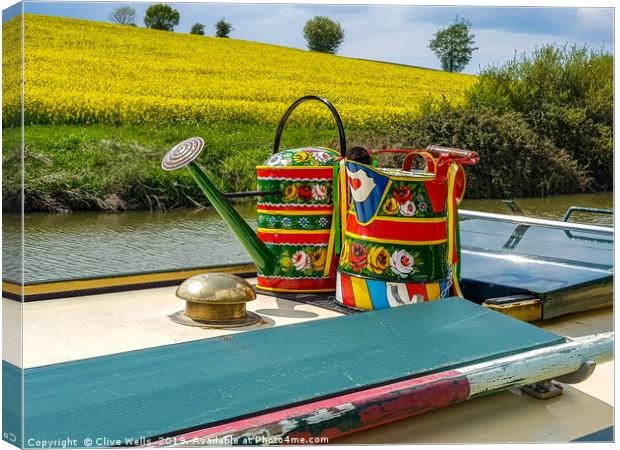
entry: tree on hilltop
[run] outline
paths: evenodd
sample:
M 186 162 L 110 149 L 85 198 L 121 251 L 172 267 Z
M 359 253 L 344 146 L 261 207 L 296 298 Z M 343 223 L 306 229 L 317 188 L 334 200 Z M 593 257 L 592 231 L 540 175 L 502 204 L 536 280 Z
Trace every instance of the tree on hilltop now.
M 223 18 L 215 24 L 215 30 L 216 28 L 215 37 L 229 38 L 229 34 L 233 29 L 232 25 L 224 20 L 224 18 Z
M 430 42 L 429 47 L 436 55 L 439 59 L 442 67 L 445 71 L 452 72 L 461 72 L 467 65 L 471 59 L 472 53 L 479 48 L 475 46 L 474 35 L 470 33 L 472 24 L 469 20 L 456 16 L 455 23 L 444 29 L 438 31 Z
M 174 30 L 174 26 L 178 26 L 180 19 L 180 15 L 178 11 L 165 4 L 155 4 L 146 9 L 144 20 L 146 27 L 159 30 L 172 31 Z
M 136 12 L 134 8 L 130 6 L 123 6 L 117 8 L 112 12 L 110 13 L 109 18 L 110 21 L 117 24 L 124 25 L 136 26 L 136 18 L 137 20 Z
M 192 27 L 190 33 L 190 34 L 201 35 L 199 36 L 204 36 L 205 32 L 204 34 L 205 25 L 200 23 L 195 23 Z
M 317 16 L 306 22 L 303 32 L 309 50 L 326 53 L 335 54 L 344 40 L 344 31 L 339 23 L 332 20 L 325 16 Z

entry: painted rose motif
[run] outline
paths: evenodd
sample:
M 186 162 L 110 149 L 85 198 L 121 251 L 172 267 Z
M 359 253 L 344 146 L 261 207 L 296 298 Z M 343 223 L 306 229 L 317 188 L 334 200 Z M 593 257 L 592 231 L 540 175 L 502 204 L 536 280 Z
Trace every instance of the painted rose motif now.
M 327 250 L 321 247 L 312 252 L 311 258 L 312 266 L 315 271 L 323 271 L 325 265 L 327 254 Z
M 329 153 L 322 151 L 317 151 L 313 153 L 313 155 L 314 159 L 320 163 L 324 163 L 329 161 L 331 157 Z
M 384 247 L 380 246 L 378 247 L 374 247 L 369 250 L 368 257 L 368 267 L 370 271 L 376 274 L 382 274 L 390 265 L 390 254 Z
M 403 278 L 407 277 L 413 270 L 414 266 L 414 259 L 412 255 L 405 250 L 401 249 L 392 254 L 390 261 L 390 265 L 393 272 Z
M 308 186 L 299 186 L 297 189 L 299 197 L 304 199 L 309 200 L 312 198 L 312 188 Z
M 301 152 L 296 152 L 293 157 L 293 158 L 296 163 L 301 163 L 306 162 L 310 160 L 310 155 L 309 153 L 304 151 L 299 151 Z
M 422 202 L 421 204 L 420 202 L 419 209 L 421 211 L 425 211 L 427 210 L 427 206 L 426 202 Z
M 312 186 L 312 198 L 316 201 L 321 201 L 325 200 L 328 194 L 328 190 L 326 186 L 321 184 L 316 184 Z
M 356 243 L 352 243 L 351 245 L 349 258 L 351 267 L 355 272 L 360 272 L 367 264 L 367 260 L 368 254 L 366 248 L 362 244 Z
M 292 262 L 294 266 L 297 271 L 301 272 L 305 271 L 310 268 L 311 264 L 311 259 L 309 255 L 305 251 L 299 250 L 293 254 L 292 258 Z
M 296 186 L 294 185 L 288 185 L 284 190 L 284 195 L 283 197 L 285 201 L 293 201 L 297 199 L 298 197 L 298 191 Z
M 400 205 L 400 211 L 401 215 L 405 216 L 410 217 L 415 215 L 416 209 L 415 204 L 410 200 Z
M 410 200 L 411 200 L 412 196 L 411 190 L 406 186 L 398 186 L 395 190 L 393 194 L 394 199 L 401 205 L 405 203 Z
M 389 198 L 384 204 L 383 206 L 383 210 L 385 214 L 390 215 L 394 215 L 398 213 L 399 209 L 399 205 L 397 201 L 393 198 Z

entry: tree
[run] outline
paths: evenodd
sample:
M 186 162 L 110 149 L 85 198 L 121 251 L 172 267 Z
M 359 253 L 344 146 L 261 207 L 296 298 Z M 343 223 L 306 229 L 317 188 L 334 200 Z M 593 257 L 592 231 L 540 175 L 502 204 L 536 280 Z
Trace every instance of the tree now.
M 144 19 L 145 25 L 149 28 L 168 31 L 173 31 L 174 27 L 179 24 L 180 19 L 180 15 L 178 11 L 165 4 L 156 4 L 149 7 L 146 11 Z
M 474 35 L 470 33 L 472 23 L 466 19 L 456 16 L 455 23 L 444 29 L 438 31 L 430 42 L 429 47 L 439 58 L 442 68 L 449 72 L 461 72 L 467 65 L 471 59 L 472 53 L 479 48 L 474 46 Z
M 195 23 L 192 27 L 190 33 L 191 34 L 193 34 L 202 36 L 206 33 L 204 33 L 205 25 L 200 23 Z
M 130 6 L 123 6 L 115 9 L 109 16 L 109 20 L 114 23 L 123 25 L 127 25 L 136 26 L 135 22 L 137 18 L 135 9 Z
M 232 25 L 224 20 L 224 18 L 223 18 L 215 24 L 215 30 L 216 28 L 215 36 L 217 37 L 228 38 L 230 33 L 233 29 Z
M 309 50 L 326 53 L 335 54 L 344 40 L 344 31 L 339 23 L 332 20 L 325 16 L 317 16 L 306 22 L 303 32 Z

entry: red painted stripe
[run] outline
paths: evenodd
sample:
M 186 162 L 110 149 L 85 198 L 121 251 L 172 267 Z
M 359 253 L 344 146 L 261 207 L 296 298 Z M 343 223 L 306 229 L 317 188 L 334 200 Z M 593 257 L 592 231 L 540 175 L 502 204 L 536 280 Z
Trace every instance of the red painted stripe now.
M 330 290 L 335 290 L 336 285 L 336 281 L 335 277 L 327 278 L 311 278 L 288 279 L 273 277 L 267 277 L 258 275 L 257 278 L 257 288 L 278 289 L 296 291 L 312 291 L 319 290 L 323 291 Z
M 329 234 L 325 233 L 319 234 L 292 234 L 295 232 L 291 230 L 291 234 L 268 233 L 260 232 L 257 233 L 259 239 L 266 244 L 289 244 L 293 245 L 304 244 L 328 244 L 329 238 Z
M 357 235 L 364 236 L 370 236 L 377 239 L 399 240 L 403 241 L 408 240 L 417 241 L 433 241 L 446 239 L 447 233 L 447 222 L 430 222 L 426 223 L 382 220 L 378 218 L 368 225 L 364 226 L 360 225 L 354 215 L 349 215 L 346 230 Z
M 341 283 L 342 299 L 344 304 L 348 306 L 356 307 L 356 303 L 351 282 L 351 277 L 341 272 Z
M 178 435 L 174 441 L 188 443 L 194 439 L 197 445 L 202 440 L 225 436 L 235 438 L 256 436 L 275 437 L 327 437 L 331 439 L 444 407 L 467 400 L 469 395 L 469 382 L 465 376 L 456 371 L 446 371 L 440 373 L 416 378 L 351 393 L 335 396 L 330 398 L 243 419 Z M 319 410 L 335 413 L 323 415 L 324 419 L 315 413 Z M 293 429 L 283 433 L 283 420 Z
M 427 300 L 426 284 L 424 283 L 407 283 L 406 285 L 408 293 L 411 299 L 414 295 L 421 295 L 424 300 Z
M 258 178 L 265 177 L 299 179 L 305 178 L 310 179 L 333 179 L 333 166 L 322 166 L 320 167 L 314 167 L 290 169 L 284 168 L 257 168 L 257 174 Z
M 267 205 L 257 201 L 257 208 L 269 211 L 275 213 L 279 213 L 281 212 L 285 214 L 286 211 L 307 212 L 320 212 L 326 215 L 331 215 L 333 211 L 332 205 L 313 206 L 307 205 L 299 206 L 283 204 L 275 205 Z

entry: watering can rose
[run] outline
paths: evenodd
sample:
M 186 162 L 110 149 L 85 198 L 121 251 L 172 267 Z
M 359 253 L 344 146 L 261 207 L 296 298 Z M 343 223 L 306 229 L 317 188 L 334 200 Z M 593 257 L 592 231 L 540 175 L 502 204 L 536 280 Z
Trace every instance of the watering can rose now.
M 405 250 L 400 250 L 396 251 L 391 257 L 389 262 L 393 272 L 403 278 L 407 277 L 413 270 L 414 266 L 414 257 L 409 253 Z

